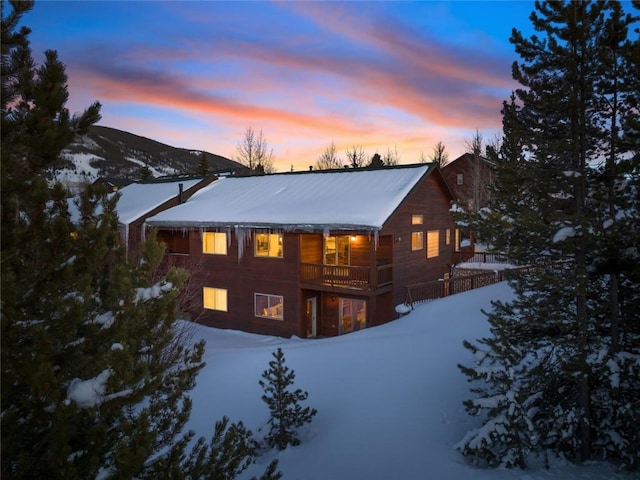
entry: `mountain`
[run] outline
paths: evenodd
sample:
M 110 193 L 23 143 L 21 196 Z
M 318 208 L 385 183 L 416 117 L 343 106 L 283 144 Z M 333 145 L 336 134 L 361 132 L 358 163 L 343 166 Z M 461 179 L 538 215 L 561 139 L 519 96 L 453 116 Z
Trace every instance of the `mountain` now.
M 127 132 L 104 126 L 92 126 L 86 135 L 78 136 L 72 144 L 62 152 L 62 163 L 49 174 L 51 178 L 55 178 L 72 190 L 80 185 L 93 182 L 100 176 L 125 183 L 156 177 L 197 174 L 203 151 L 174 147 Z M 205 152 L 210 172 L 235 172 L 244 168 L 241 164 L 220 155 Z

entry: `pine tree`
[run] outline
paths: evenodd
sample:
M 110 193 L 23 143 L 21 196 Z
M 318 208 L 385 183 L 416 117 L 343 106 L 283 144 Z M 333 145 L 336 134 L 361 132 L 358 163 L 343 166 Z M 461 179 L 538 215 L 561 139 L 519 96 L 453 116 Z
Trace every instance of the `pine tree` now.
M 302 408 L 299 402 L 305 401 L 308 397 L 308 393 L 298 389 L 290 392 L 289 387 L 293 385 L 295 377 L 295 372 L 286 367 L 283 349 L 279 348 L 271 355 L 275 358 L 269 362 L 269 369 L 264 371 L 262 375 L 263 380 L 258 382 L 265 392 L 261 399 L 268 405 L 270 412 L 270 430 L 265 441 L 271 446 L 277 446 L 281 451 L 289 445 L 296 446 L 301 443 L 297 436 L 296 429 L 311 421 L 313 417 L 317 414 L 317 410 L 309 407 Z
M 622 462 L 629 468 L 638 468 L 640 456 L 640 328 L 639 319 L 640 253 L 637 248 L 640 191 L 638 185 L 640 131 L 637 126 L 639 37 L 628 39 L 628 31 L 639 18 L 624 15 L 618 2 L 540 2 L 531 18 L 539 35 L 526 39 L 515 29 L 511 39 L 523 61 L 513 65 L 514 78 L 522 85 L 503 109 L 503 141 L 496 157 L 497 170 L 489 207 L 468 216 L 479 239 L 505 252 L 518 264 L 531 266 L 530 272 L 512 278 L 516 300 L 507 304 L 496 303 L 489 315 L 492 336 L 464 345 L 476 355 L 473 366 L 459 366 L 474 384 L 475 398 L 464 403 L 470 414 L 485 414 L 485 425 L 469 433 L 457 446 L 463 453 L 493 465 L 524 466 L 529 455 L 543 455 L 547 450 L 577 462 L 600 457 Z
M 369 164 L 369 167 L 378 168 L 384 167 L 385 164 L 382 158 L 379 153 L 376 152 L 372 157 Z
M 175 309 L 177 292 L 186 277 L 183 271 L 172 270 L 163 278 L 155 279 L 155 269 L 162 257 L 162 250 L 152 237 L 144 244 L 140 265 L 128 265 L 118 236 L 117 197 L 95 187 L 88 188 L 77 203 L 77 216 L 73 215 L 65 191 L 58 183 L 50 187 L 43 173 L 57 163 L 61 151 L 74 136 L 99 119 L 100 103 L 96 103 L 79 116 L 71 117 L 65 107 L 68 96 L 65 69 L 54 51 L 46 52 L 44 64 L 36 69 L 30 53 L 27 28 L 17 29 L 20 17 L 33 5 L 23 2 L 12 2 L 13 10 L 5 16 L 4 2 L 2 14 L 2 249 L 1 360 L 2 377 L 1 420 L 2 478 L 143 478 L 188 444 L 193 433 L 181 433 L 192 406 L 187 395 L 202 364 L 203 344 L 185 345 L 175 342 Z
M 245 427 L 242 422 L 230 424 L 227 416 L 220 421 L 216 422 L 213 435 L 208 445 L 204 438 L 200 438 L 192 450 L 188 458 L 180 467 L 181 475 L 177 475 L 172 478 L 183 478 L 189 480 L 232 480 L 249 467 L 254 460 L 259 443 L 254 440 L 252 432 Z M 278 460 L 273 460 L 259 480 L 277 480 L 281 477 L 281 473 L 276 471 Z
M 210 169 L 208 159 L 206 152 L 202 151 L 200 155 L 196 174 L 203 177 L 205 177 L 210 174 Z

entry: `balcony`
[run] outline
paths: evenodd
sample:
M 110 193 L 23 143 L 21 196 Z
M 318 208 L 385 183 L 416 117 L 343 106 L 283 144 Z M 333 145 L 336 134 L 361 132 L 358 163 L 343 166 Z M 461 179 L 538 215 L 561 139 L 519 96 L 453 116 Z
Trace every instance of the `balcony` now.
M 362 266 L 325 265 L 319 264 L 301 263 L 301 283 L 321 287 L 362 290 L 367 291 L 374 291 L 392 284 L 392 264 L 380 265 L 374 268 Z

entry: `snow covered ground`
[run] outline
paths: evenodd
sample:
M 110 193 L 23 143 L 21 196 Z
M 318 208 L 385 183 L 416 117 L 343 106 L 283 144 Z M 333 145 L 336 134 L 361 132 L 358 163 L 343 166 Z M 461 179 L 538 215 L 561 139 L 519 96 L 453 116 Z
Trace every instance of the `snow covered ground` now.
M 629 475 L 617 473 L 608 465 L 600 463 L 576 466 L 556 462 L 551 470 L 487 470 L 469 466 L 453 447 L 469 429 L 479 425 L 479 420 L 468 416 L 461 403 L 470 396 L 466 379 L 456 367 L 457 363 L 470 364 L 470 355 L 462 346 L 463 339 L 473 340 L 488 334 L 488 324 L 480 309 L 489 309 L 491 299 L 509 299 L 514 294 L 504 282 L 422 305 L 403 318 L 382 326 L 328 339 L 285 339 L 210 328 L 189 324 L 195 339 L 204 338 L 207 342 L 204 368 L 191 395 L 194 405 L 188 427 L 209 440 L 215 421 L 226 415 L 233 421 L 241 421 L 257 435 L 268 419 L 268 408 L 261 400 L 262 390 L 257 383 L 277 347 L 283 348 L 287 366 L 296 372 L 295 387 L 307 391 L 310 397 L 302 405 L 317 408 L 318 414 L 301 432 L 302 445 L 281 451 L 269 450 L 241 478 L 261 474 L 272 458 L 278 458 L 283 480 L 403 480 L 422 479 L 445 480 L 455 479 L 494 480 L 511 479 L 526 480 L 631 479 Z

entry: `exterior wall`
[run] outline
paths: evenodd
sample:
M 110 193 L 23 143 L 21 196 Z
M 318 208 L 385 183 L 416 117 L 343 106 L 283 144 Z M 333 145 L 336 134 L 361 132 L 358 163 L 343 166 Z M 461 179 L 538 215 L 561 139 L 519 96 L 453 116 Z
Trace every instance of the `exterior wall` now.
M 441 179 L 438 175 L 432 174 L 419 184 L 388 220 L 382 231 L 383 234 L 391 234 L 393 239 L 393 306 L 404 302 L 405 296 L 405 287 L 411 284 L 440 279 L 450 271 L 452 255 L 455 241 L 455 224 L 449 212 L 450 200 L 442 186 Z M 439 230 L 439 257 L 427 259 L 427 232 L 432 230 Z M 411 232 L 423 231 L 424 237 L 424 245 L 421 250 L 411 251 Z M 411 219 L 413 214 L 423 214 L 423 225 L 412 225 Z M 445 245 L 446 229 L 450 229 L 450 245 Z
M 191 286 L 194 298 L 192 312 L 194 319 L 200 323 L 220 328 L 228 328 L 269 335 L 307 337 L 306 299 L 316 298 L 317 336 L 334 336 L 340 334 L 339 317 L 340 297 L 367 300 L 367 326 L 380 325 L 396 318 L 395 305 L 404 302 L 406 285 L 442 278 L 450 269 L 455 240 L 455 226 L 449 212 L 451 196 L 438 170 L 433 170 L 413 190 L 390 217 L 379 234 L 377 249 L 375 249 L 375 236 L 361 233 L 351 245 L 350 266 L 365 266 L 375 269 L 377 265 L 392 265 L 392 284 L 373 291 L 327 286 L 319 286 L 301 283 L 300 263 L 323 264 L 323 234 L 317 233 L 283 232 L 283 258 L 255 257 L 254 252 L 254 236 L 247 240 L 242 257 L 238 257 L 238 242 L 232 232 L 226 255 L 202 254 L 202 231 L 174 229 L 160 230 L 158 238 L 166 242 L 177 257 L 188 258 L 193 281 Z M 282 321 L 254 316 L 254 293 L 284 296 L 284 317 Z M 202 286 L 227 289 L 227 312 L 203 309 Z M 427 259 L 427 232 L 431 230 L 439 230 L 439 257 Z M 411 251 L 411 234 L 414 230 L 424 233 L 424 245 L 421 250 Z M 413 214 L 423 215 L 423 225 L 412 225 L 411 220 Z M 445 241 L 447 228 L 451 232 L 449 245 Z M 359 232 L 339 232 L 343 235 Z
M 227 289 L 228 312 L 201 309 L 196 313 L 198 322 L 215 327 L 236 329 L 250 332 L 288 337 L 293 336 L 306 336 L 301 313 L 303 308 L 301 292 L 299 286 L 299 254 L 298 235 L 290 233 L 283 233 L 283 258 L 256 257 L 254 253 L 253 238 L 244 247 L 242 258 L 238 256 L 238 241 L 233 234 L 228 246 L 227 255 L 202 254 L 202 236 L 200 231 L 192 231 L 190 238 L 191 257 L 198 259 L 198 268 L 201 272 L 202 283 L 193 287 L 198 289 L 202 306 L 202 286 Z M 284 296 L 283 320 L 270 319 L 255 316 L 254 307 L 254 293 Z
M 476 210 L 488 203 L 489 197 L 489 187 L 493 179 L 493 173 L 483 158 L 478 164 L 474 166 L 474 158 L 472 154 L 466 153 L 444 166 L 441 170 L 443 176 L 454 194 L 455 199 L 462 205 Z M 479 204 L 474 209 L 474 189 L 477 190 L 476 196 Z M 458 175 L 462 175 L 462 184 L 458 184 Z

